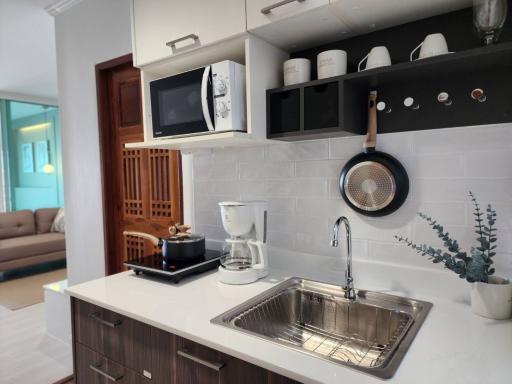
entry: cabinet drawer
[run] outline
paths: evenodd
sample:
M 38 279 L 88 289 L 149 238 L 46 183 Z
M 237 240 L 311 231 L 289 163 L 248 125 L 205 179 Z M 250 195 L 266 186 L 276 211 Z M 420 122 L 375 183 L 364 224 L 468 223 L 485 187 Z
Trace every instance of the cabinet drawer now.
M 126 368 L 121 365 L 106 358 L 94 351 L 78 343 L 75 344 L 76 356 L 76 376 L 77 384 L 105 384 L 109 383 L 130 384 L 150 384 L 151 380 L 140 375 Z
M 197 383 L 208 384 L 212 383 L 227 384 L 298 384 L 297 382 L 264 369 L 255 365 L 236 358 L 180 337 L 176 337 L 176 373 L 177 383 L 182 384 L 190 384 Z
M 80 300 L 74 300 L 73 305 L 75 315 L 74 322 L 75 340 L 106 357 L 140 374 L 145 370 L 151 373 L 151 327 L 142 323 L 97 306 Z
M 176 373 L 177 381 L 181 384 L 187 384 L 202 383 L 206 384 L 213 383 L 219 383 L 220 371 L 224 368 L 225 364 L 222 360 L 222 353 L 204 346 L 180 337 L 176 337 Z

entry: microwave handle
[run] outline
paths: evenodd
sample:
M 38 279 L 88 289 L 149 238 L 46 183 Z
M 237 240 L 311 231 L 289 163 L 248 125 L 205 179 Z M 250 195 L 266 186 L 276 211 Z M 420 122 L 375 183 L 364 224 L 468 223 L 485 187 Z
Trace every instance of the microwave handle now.
M 211 120 L 210 114 L 207 97 L 208 91 L 207 86 L 208 88 L 208 80 L 211 69 L 211 66 L 206 66 L 202 77 L 201 90 L 201 101 L 203 116 L 209 131 L 214 131 L 215 128 Z

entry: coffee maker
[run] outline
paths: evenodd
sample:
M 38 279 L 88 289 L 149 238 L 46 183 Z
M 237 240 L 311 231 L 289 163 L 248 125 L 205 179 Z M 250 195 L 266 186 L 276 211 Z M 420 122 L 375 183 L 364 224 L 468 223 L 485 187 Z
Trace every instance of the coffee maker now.
M 266 239 L 267 235 L 267 203 L 263 201 L 219 202 L 223 227 L 230 236 L 225 241 L 222 249 L 219 270 L 219 281 L 228 284 L 248 284 L 268 275 L 268 260 Z

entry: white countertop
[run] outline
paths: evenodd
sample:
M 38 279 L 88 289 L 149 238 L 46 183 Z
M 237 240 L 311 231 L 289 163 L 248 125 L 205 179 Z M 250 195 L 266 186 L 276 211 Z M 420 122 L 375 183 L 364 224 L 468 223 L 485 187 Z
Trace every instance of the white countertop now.
M 72 286 L 65 291 L 72 296 L 106 308 L 234 356 L 305 383 L 333 383 L 358 384 L 381 383 L 381 380 L 341 365 L 322 360 L 268 341 L 217 325 L 211 324 L 209 320 L 292 276 L 311 277 L 311 273 L 303 273 L 297 268 L 287 268 L 286 273 L 276 269 L 267 278 L 255 283 L 243 286 L 228 286 L 217 281 L 216 271 L 186 279 L 176 284 L 160 279 L 138 276 L 130 271 Z M 434 303 L 433 307 L 390 383 L 440 383 L 489 384 L 510 382 L 512 378 L 512 321 L 494 321 L 472 315 L 468 302 L 420 294 L 411 295 L 409 290 L 405 295 Z M 360 288 L 377 290 L 386 284 L 377 284 L 366 281 Z M 394 286 L 400 285 L 388 278 L 388 283 Z

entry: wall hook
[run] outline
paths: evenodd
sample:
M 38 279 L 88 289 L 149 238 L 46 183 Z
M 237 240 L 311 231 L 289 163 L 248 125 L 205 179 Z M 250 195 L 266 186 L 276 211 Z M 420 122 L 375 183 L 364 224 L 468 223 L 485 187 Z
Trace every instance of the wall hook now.
M 388 114 L 392 112 L 392 109 L 388 106 L 387 106 L 385 102 L 381 101 L 377 103 L 377 110 L 382 112 L 383 111 Z
M 486 101 L 487 98 L 485 93 L 484 93 L 483 89 L 479 88 L 476 88 L 471 91 L 471 98 L 474 100 L 476 100 L 482 103 Z
M 442 92 L 437 95 L 437 100 L 439 103 L 443 103 L 445 106 L 449 106 L 453 103 L 448 93 L 446 92 Z
M 412 107 L 412 109 L 417 110 L 421 107 L 420 106 L 419 104 L 415 102 L 414 98 L 410 97 L 406 97 L 403 102 L 404 106 L 408 108 Z

